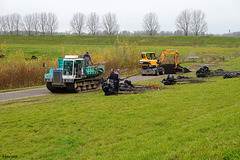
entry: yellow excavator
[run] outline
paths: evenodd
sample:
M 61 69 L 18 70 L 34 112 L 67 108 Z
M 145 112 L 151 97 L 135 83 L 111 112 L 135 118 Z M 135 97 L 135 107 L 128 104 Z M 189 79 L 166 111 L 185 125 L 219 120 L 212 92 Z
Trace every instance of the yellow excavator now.
M 185 72 L 186 69 L 180 66 L 179 63 L 179 57 L 178 50 L 174 49 L 171 49 L 167 50 L 163 50 L 158 60 L 156 57 L 156 54 L 153 52 L 142 52 L 141 54 L 140 67 L 142 68 L 141 73 L 143 76 L 148 75 L 162 75 L 166 73 L 168 74 L 175 73 L 179 71 L 181 72 Z M 173 54 L 174 56 L 174 65 L 172 64 L 163 64 L 164 59 L 167 54 Z

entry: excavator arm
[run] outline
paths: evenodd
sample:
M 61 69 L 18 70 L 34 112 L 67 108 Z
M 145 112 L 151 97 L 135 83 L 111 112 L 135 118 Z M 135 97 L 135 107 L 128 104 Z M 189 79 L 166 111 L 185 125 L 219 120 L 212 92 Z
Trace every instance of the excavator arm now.
M 169 54 L 174 54 L 175 64 L 175 69 L 176 69 L 179 63 L 179 61 L 178 50 L 174 49 L 169 50 L 171 49 L 167 50 L 163 50 L 158 61 L 159 65 L 160 64 L 164 61 L 166 55 Z

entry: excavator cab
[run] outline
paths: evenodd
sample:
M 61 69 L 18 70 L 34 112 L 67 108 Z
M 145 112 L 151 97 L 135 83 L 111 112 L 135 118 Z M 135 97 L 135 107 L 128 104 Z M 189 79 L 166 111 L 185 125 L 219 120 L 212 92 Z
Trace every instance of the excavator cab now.
M 141 56 L 142 58 L 142 60 L 156 60 L 156 57 L 155 53 L 149 52 L 142 52 Z
M 153 52 L 142 52 L 141 54 L 140 67 L 142 68 L 141 72 L 143 76 L 146 75 L 155 75 L 164 74 L 164 69 L 158 65 L 156 57 L 156 54 Z

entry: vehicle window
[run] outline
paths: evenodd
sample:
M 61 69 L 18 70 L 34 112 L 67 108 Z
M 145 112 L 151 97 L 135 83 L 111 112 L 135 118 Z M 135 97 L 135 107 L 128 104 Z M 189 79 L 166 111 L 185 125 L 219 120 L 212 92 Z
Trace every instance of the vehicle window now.
M 153 59 L 151 60 L 155 59 L 155 54 L 153 53 L 147 53 L 147 58 L 149 59 Z
M 75 76 L 77 72 L 78 74 L 78 72 L 81 68 L 81 61 L 80 60 L 76 60 L 74 63 L 74 74 Z M 75 72 L 76 72 L 76 73 L 75 74 Z
M 64 61 L 63 71 L 63 75 L 72 75 L 73 73 L 73 61 Z

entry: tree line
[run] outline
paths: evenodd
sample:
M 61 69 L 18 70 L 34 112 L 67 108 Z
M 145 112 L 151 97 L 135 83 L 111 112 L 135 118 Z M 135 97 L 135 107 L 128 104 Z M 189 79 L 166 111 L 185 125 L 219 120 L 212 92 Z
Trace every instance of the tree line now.
M 52 35 L 53 33 L 57 31 L 58 27 L 58 23 L 57 16 L 53 13 L 47 13 L 44 12 L 40 13 L 35 13 L 26 15 L 22 18 L 20 14 L 16 13 L 0 16 L 0 30 L 2 34 L 9 34 L 13 35 L 14 34 L 19 35 L 21 31 L 22 32 L 26 32 L 25 33 L 30 35 L 33 34 L 44 34 L 42 35 L 48 34 Z
M 150 36 L 159 35 L 169 35 L 182 36 L 180 35 L 190 36 L 194 35 L 196 36 L 203 35 L 207 32 L 207 28 L 206 15 L 203 11 L 199 10 L 194 10 L 186 9 L 181 11 L 176 18 L 175 23 L 177 30 L 173 32 L 165 31 L 160 31 L 160 25 L 158 17 L 156 13 L 152 12 L 146 14 L 143 18 L 142 26 L 142 30 L 131 32 L 126 30 L 120 31 L 117 17 L 115 13 L 108 12 L 102 16 L 100 22 L 100 17 L 97 13 L 93 12 L 88 15 L 84 15 L 83 13 L 75 13 L 70 21 L 70 25 L 72 34 L 80 35 L 85 34 L 83 30 L 88 30 L 88 34 L 95 35 L 152 35 Z M 43 13 L 38 13 L 28 14 L 22 17 L 20 14 L 16 13 L 4 15 L 0 16 L 0 34 L 12 34 L 20 35 L 18 34 L 38 35 L 36 34 L 48 35 L 57 34 L 59 26 L 57 15 L 53 13 L 41 12 Z

